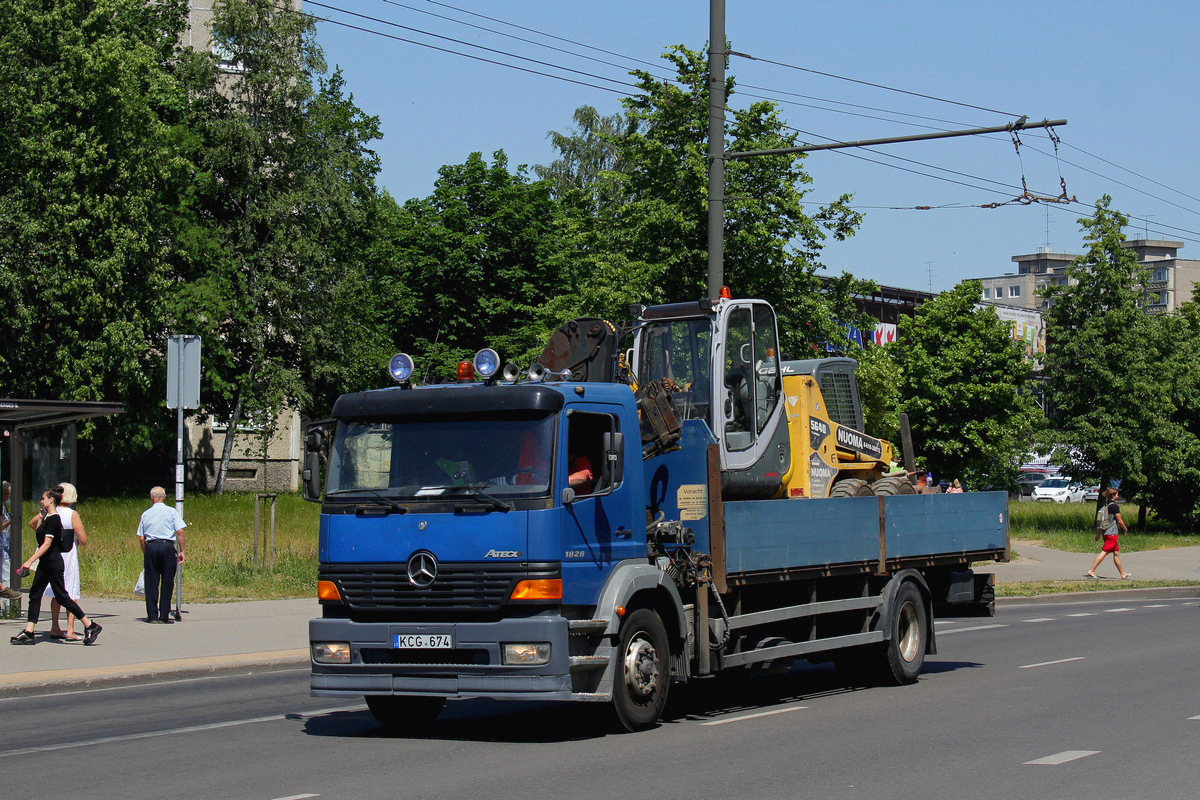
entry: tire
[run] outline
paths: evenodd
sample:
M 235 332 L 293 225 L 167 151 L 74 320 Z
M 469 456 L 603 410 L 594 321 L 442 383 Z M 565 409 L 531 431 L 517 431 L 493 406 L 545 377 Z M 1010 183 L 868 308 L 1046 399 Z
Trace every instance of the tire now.
M 846 478 L 837 481 L 832 488 L 829 495 L 830 498 L 841 497 L 869 497 L 874 495 L 868 482 L 864 480 L 855 478 Z
M 665 707 L 670 680 L 669 663 L 669 644 L 665 628 L 657 613 L 648 609 L 637 609 L 628 615 L 621 624 L 617 654 L 617 676 L 614 682 L 613 705 L 617 719 L 625 730 L 632 732 L 648 729 L 656 724 Z
M 369 710 L 381 725 L 394 730 L 413 729 L 436 718 L 447 701 L 442 697 L 382 695 L 366 695 L 365 700 Z
M 878 496 L 915 495 L 916 489 L 906 475 L 897 475 L 882 478 L 870 485 L 874 494 Z
M 916 682 L 923 665 L 926 649 L 928 644 L 929 624 L 926 607 L 921 593 L 914 583 L 906 582 L 899 588 L 892 602 L 890 617 L 890 639 L 884 643 L 881 676 L 883 682 L 892 685 L 904 685 Z

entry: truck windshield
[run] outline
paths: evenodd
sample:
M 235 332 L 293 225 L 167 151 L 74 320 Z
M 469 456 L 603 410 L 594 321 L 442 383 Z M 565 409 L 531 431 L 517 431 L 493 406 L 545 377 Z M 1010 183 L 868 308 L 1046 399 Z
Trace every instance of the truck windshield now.
M 327 475 L 326 496 L 354 497 L 381 494 L 389 498 L 434 501 L 444 496 L 483 492 L 497 498 L 543 497 L 549 493 L 555 415 L 533 417 L 479 418 L 423 418 L 401 421 L 339 421 Z

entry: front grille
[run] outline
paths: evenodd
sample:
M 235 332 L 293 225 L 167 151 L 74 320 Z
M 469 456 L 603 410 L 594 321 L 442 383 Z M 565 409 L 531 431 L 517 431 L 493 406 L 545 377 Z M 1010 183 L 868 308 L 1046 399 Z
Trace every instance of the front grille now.
M 514 563 L 480 564 L 441 563 L 433 584 L 424 588 L 415 586 L 408 580 L 406 563 L 387 564 L 321 565 L 319 579 L 333 581 L 352 610 L 358 612 L 405 610 L 445 610 L 494 611 L 507 601 L 516 582 L 527 579 L 553 579 L 562 576 L 557 563 Z
M 489 663 L 487 650 L 476 649 L 442 649 L 430 650 L 363 648 L 360 652 L 362 664 L 399 664 L 422 665 L 485 665 Z

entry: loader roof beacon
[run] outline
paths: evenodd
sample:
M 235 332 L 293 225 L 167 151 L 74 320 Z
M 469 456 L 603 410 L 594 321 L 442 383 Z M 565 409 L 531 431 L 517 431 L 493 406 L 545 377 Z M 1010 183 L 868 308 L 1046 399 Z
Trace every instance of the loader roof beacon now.
M 628 731 L 655 726 L 673 683 L 702 679 L 728 669 L 798 659 L 833 660 L 856 680 L 901 684 L 917 681 L 926 654 L 935 652 L 933 614 L 994 612 L 993 576 L 972 573 L 971 562 L 1007 558 L 1007 498 L 1004 492 L 916 495 L 907 474 L 888 475 L 894 447 L 864 432 L 852 359 L 785 360 L 780 354 L 774 310 L 764 301 L 733 299 L 726 291 L 719 300 L 632 307 L 632 323 L 621 330 L 603 319 L 575 319 L 556 330 L 538 361 L 524 372 L 488 349 L 460 367 L 458 384 L 413 387 L 413 360 L 401 354 L 388 367 L 399 386 L 339 397 L 331 420 L 309 428 L 304 469 L 305 496 L 320 503 L 319 618 L 310 622 L 313 694 L 363 697 L 381 724 L 416 729 L 438 714 L 447 700 L 478 697 L 607 702 Z

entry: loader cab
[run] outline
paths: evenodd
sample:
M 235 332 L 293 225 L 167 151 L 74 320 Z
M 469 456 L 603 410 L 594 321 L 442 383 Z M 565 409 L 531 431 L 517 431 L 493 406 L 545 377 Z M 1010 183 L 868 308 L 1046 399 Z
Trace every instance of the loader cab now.
M 723 494 L 727 499 L 776 496 L 782 488 L 782 477 L 790 467 L 790 450 L 781 399 L 782 384 L 776 317 L 770 305 L 763 300 L 717 300 L 635 308 L 636 340 L 633 354 L 638 383 L 669 380 L 678 388 L 672 395 L 680 418 L 704 420 L 720 444 Z

